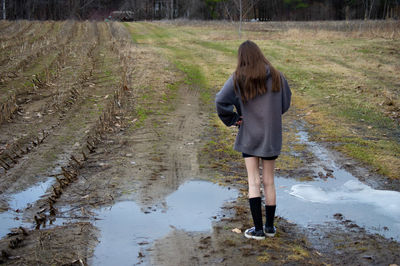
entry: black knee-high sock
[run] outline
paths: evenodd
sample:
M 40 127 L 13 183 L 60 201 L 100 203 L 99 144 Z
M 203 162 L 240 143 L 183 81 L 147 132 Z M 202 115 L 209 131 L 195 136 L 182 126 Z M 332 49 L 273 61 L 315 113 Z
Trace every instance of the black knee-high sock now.
M 269 227 L 273 227 L 274 223 L 274 219 L 276 207 L 276 205 L 267 205 L 265 206 L 266 214 L 266 226 Z
M 261 201 L 261 197 L 256 197 L 254 198 L 250 198 L 249 200 L 250 208 L 253 219 L 254 225 L 256 230 L 261 230 L 263 229 L 262 224 L 262 218 Z

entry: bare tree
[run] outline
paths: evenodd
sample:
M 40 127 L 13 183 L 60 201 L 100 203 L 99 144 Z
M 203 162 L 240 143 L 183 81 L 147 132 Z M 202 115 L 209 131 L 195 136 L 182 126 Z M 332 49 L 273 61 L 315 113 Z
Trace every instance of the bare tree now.
M 3 14 L 3 20 L 6 20 L 6 11 L 5 0 L 2 0 Z
M 239 27 L 238 31 L 239 35 L 239 39 L 241 38 L 242 24 L 243 18 L 247 16 L 247 15 L 259 1 L 260 0 L 233 0 L 233 1 L 239 12 Z
M 239 31 L 239 39 L 241 39 L 241 31 L 242 27 L 243 11 L 242 4 L 242 0 L 239 0 L 239 8 L 240 12 L 239 15 L 240 13 L 239 17 L 240 16 Z
M 366 20 L 371 18 L 371 13 L 374 6 L 374 2 L 376 1 L 372 0 L 363 0 L 364 5 L 365 9 L 364 14 L 364 19 Z
M 261 20 L 314 20 L 329 19 L 333 20 L 342 19 L 368 19 L 375 18 L 379 19 L 400 17 L 400 0 L 348 0 L 344 1 L 334 0 L 209 0 L 117 0 L 113 1 L 105 0 L 8 0 L 1 0 L 2 18 L 13 19 L 37 19 L 42 20 L 49 19 L 58 20 L 71 18 L 80 19 L 102 19 L 106 17 L 113 11 L 135 11 L 135 20 L 154 19 L 172 19 L 180 17 L 202 19 L 228 19 L 239 22 L 238 29 L 241 38 L 243 28 L 243 23 L 246 19 L 257 18 Z
M 171 0 L 171 1 L 170 5 L 171 3 L 170 10 L 171 8 L 170 13 L 170 18 L 171 20 L 174 19 L 174 0 Z

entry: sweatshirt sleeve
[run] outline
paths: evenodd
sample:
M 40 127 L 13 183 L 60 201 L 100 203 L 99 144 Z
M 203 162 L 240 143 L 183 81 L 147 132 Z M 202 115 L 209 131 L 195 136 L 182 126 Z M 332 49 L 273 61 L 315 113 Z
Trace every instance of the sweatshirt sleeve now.
M 289 108 L 291 103 L 291 91 L 287 81 L 283 74 L 281 75 L 282 77 L 282 114 L 283 114 L 288 111 Z
M 230 126 L 235 124 L 240 118 L 240 105 L 239 100 L 234 90 L 233 76 L 231 76 L 226 82 L 223 87 L 216 95 L 215 102 L 218 116 L 226 126 Z M 234 107 L 236 107 L 237 112 L 234 111 Z

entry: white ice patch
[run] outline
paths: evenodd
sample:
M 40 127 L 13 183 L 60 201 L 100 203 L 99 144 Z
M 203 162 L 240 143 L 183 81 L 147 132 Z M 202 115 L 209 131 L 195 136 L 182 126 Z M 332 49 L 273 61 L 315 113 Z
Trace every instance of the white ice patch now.
M 292 186 L 291 189 L 290 194 L 303 200 L 316 203 L 333 204 L 344 203 L 348 202 L 355 203 L 373 205 L 379 212 L 398 220 L 400 220 L 400 192 L 384 190 L 376 190 L 358 181 L 350 180 L 345 183 L 341 186 L 336 188 L 322 188 L 317 186 L 306 184 L 297 184 Z
M 336 156 L 323 146 L 316 142 L 310 141 L 308 133 L 304 130 L 300 130 L 297 135 L 301 143 L 306 145 L 308 150 L 313 153 L 316 160 L 309 165 L 309 169 L 313 171 L 315 177 L 320 176 L 320 172 L 324 175 L 331 171 L 333 178 L 321 179 L 316 178 L 311 182 L 300 182 L 295 179 L 276 177 L 277 193 L 277 200 L 279 205 L 277 209 L 278 214 L 300 225 L 307 226 L 314 224 L 323 224 L 326 222 L 334 222 L 334 213 L 341 213 L 345 218 L 373 233 L 377 233 L 387 238 L 391 238 L 400 242 L 400 192 L 374 189 L 362 183 L 342 166 L 337 164 L 335 161 Z

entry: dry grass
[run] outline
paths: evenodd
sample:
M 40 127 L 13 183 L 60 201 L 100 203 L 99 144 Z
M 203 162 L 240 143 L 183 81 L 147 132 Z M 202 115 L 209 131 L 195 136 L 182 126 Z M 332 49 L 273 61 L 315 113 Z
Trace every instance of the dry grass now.
M 357 38 L 361 37 L 380 38 L 396 39 L 400 38 L 400 24 L 399 20 L 353 20 L 349 21 L 286 21 L 254 22 L 243 22 L 243 30 L 244 38 L 249 34 L 264 35 L 276 37 L 276 34 L 286 34 L 292 36 L 297 34 L 303 38 L 304 34 L 314 36 L 336 36 Z M 172 25 L 182 27 L 189 27 L 196 28 L 196 31 L 208 31 L 211 38 L 219 36 L 219 39 L 223 40 L 238 39 L 238 32 L 239 22 L 217 21 L 207 21 L 183 20 L 166 21 L 162 24 Z M 218 35 L 215 31 L 219 31 L 218 33 L 231 31 L 235 35 Z
M 398 25 L 398 21 L 353 21 L 351 22 L 309 22 L 299 23 L 285 22 L 245 23 L 243 38 L 255 40 L 260 46 L 268 59 L 286 75 L 294 91 L 294 105 L 305 120 L 312 124 L 315 138 L 333 143 L 335 148 L 369 165 L 380 173 L 392 178 L 398 178 L 399 152 L 398 133 L 399 135 L 400 104 L 399 100 L 400 82 L 397 73 L 400 67 Z M 237 31 L 235 23 L 215 22 L 172 21 L 174 22 L 140 23 L 129 24 L 137 42 L 157 46 L 184 71 L 198 77 L 208 94 L 207 102 L 212 106 L 213 96 L 233 71 L 235 66 L 237 48 L 242 41 L 238 39 Z M 291 136 L 287 134 L 286 138 L 290 142 L 290 148 L 286 151 L 289 155 L 292 150 L 300 150 L 305 147 L 294 147 L 297 143 L 291 141 Z M 290 157 L 285 160 L 288 166 L 294 167 L 301 162 Z
M 261 22 L 253 23 L 249 22 L 245 23 L 244 28 L 245 30 L 254 31 L 282 31 L 290 33 L 299 32 L 310 34 L 325 35 L 340 35 L 348 37 L 356 37 L 391 38 L 391 39 L 400 37 L 400 22 L 397 20 L 352 20 L 350 21 L 323 21 L 279 22 Z

